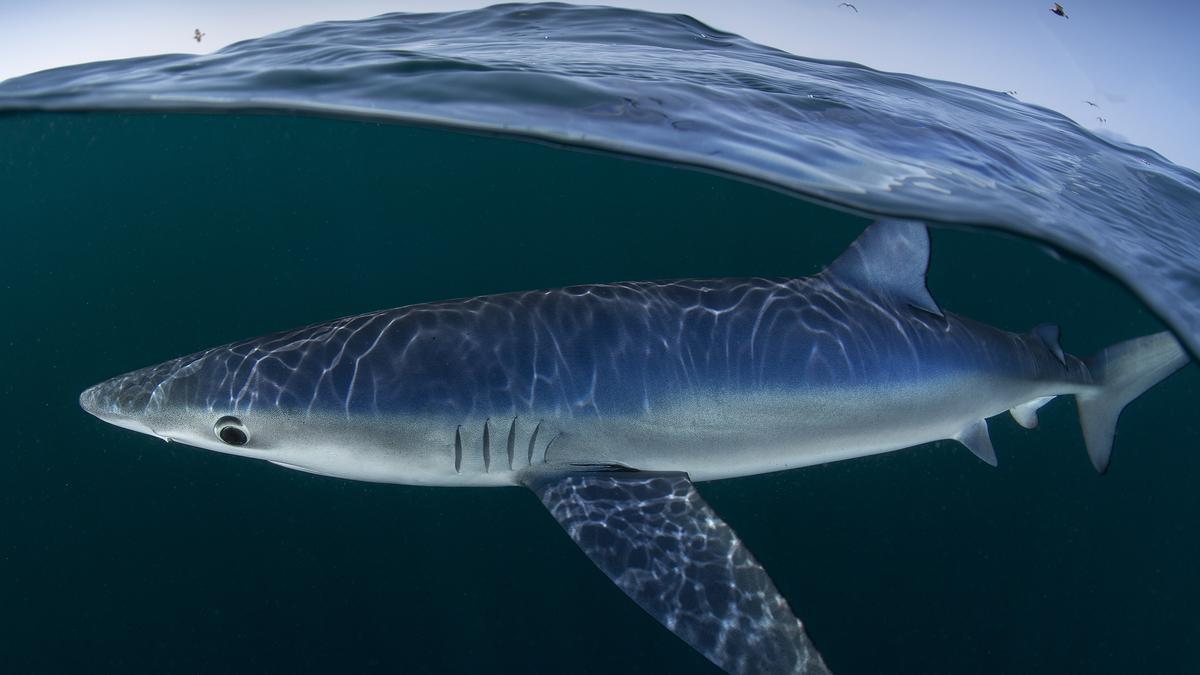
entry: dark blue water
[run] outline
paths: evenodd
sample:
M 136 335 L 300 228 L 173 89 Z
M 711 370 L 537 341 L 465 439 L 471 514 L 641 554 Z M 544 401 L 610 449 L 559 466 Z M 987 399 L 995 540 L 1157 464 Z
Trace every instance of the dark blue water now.
M 1183 329 L 1195 314 L 1195 176 L 1144 150 L 1110 145 L 1053 114 L 981 90 L 787 56 L 681 18 L 586 8 L 508 7 L 461 14 L 377 19 L 304 28 L 202 57 L 158 57 L 54 71 L 0 84 L 0 296 L 4 449 L 0 453 L 0 672 L 712 672 L 712 667 L 612 588 L 525 490 L 417 488 L 351 483 L 172 445 L 105 425 L 77 409 L 78 391 L 106 377 L 204 347 L 356 312 L 473 294 L 625 279 L 811 274 L 829 261 L 870 221 L 828 204 L 1014 230 L 1040 238 L 1123 275 L 1155 309 L 1087 266 L 1053 259 L 1031 241 L 975 230 L 935 229 L 929 287 L 942 307 L 1012 330 L 1059 321 L 1065 349 L 1079 355 L 1162 327 L 1156 313 Z M 1192 673 L 1197 667 L 1200 544 L 1191 530 L 1200 509 L 1196 368 L 1189 367 L 1133 404 L 1122 417 L 1110 474 L 1092 472 L 1068 401 L 1052 402 L 1035 432 L 1002 418 L 991 424 L 1001 466 L 992 470 L 953 442 L 795 472 L 701 485 L 701 490 L 764 563 L 836 673 Z M 514 140 L 363 120 L 363 116 L 484 129 L 720 169 L 715 174 Z M 356 121 L 246 114 L 247 110 L 333 112 Z M 730 173 L 789 189 L 787 193 L 732 179 Z M 35 106 L 108 112 L 38 112 Z

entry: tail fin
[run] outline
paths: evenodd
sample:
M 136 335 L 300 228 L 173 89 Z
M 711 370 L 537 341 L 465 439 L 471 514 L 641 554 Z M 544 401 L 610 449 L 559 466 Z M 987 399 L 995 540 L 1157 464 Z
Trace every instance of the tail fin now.
M 1086 363 L 1098 387 L 1094 390 L 1076 395 L 1080 421 L 1088 454 L 1095 469 L 1102 474 L 1106 471 L 1109 463 L 1117 420 L 1127 404 L 1186 364 L 1190 358 L 1175 337 L 1166 331 L 1112 345 L 1090 358 Z

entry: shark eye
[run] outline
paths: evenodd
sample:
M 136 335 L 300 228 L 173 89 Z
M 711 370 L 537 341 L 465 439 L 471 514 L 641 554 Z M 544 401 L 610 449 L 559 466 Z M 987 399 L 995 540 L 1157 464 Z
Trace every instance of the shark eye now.
M 223 416 L 217 420 L 214 426 L 214 431 L 219 438 L 225 443 L 232 446 L 240 446 L 245 445 L 248 441 L 248 435 L 244 426 L 238 418 L 231 416 Z

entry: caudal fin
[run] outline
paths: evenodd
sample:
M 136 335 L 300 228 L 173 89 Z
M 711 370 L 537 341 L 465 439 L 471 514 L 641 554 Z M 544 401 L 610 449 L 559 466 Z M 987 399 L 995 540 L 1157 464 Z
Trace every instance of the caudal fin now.
M 1091 462 L 1098 472 L 1105 473 L 1109 464 L 1116 424 L 1121 413 L 1127 404 L 1186 364 L 1190 358 L 1175 337 L 1166 331 L 1112 345 L 1090 358 L 1086 363 L 1097 385 L 1096 389 L 1080 393 L 1076 397 L 1084 439 Z

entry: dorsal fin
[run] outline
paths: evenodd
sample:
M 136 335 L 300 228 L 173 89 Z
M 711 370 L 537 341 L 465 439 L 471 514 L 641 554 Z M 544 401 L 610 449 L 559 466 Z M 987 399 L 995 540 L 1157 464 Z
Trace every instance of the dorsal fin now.
M 1054 324 L 1042 324 L 1033 328 L 1030 333 L 1039 338 L 1043 343 L 1054 355 L 1062 365 L 1066 365 L 1065 356 L 1060 344 L 1060 327 Z
M 929 236 L 925 224 L 915 221 L 893 220 L 880 220 L 871 225 L 822 274 L 829 278 L 860 289 L 903 301 L 912 306 L 939 316 L 944 315 L 926 288 L 926 274 L 929 263 Z

